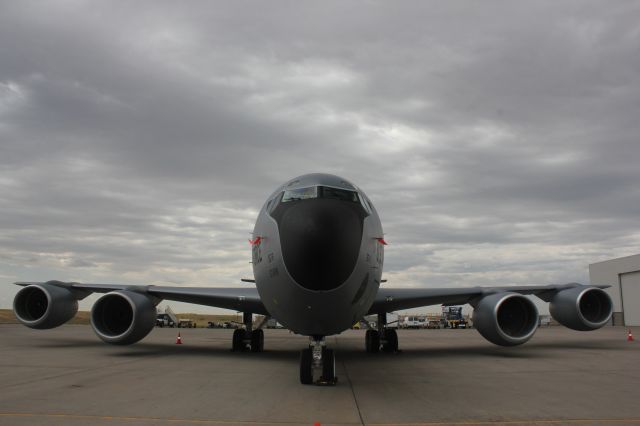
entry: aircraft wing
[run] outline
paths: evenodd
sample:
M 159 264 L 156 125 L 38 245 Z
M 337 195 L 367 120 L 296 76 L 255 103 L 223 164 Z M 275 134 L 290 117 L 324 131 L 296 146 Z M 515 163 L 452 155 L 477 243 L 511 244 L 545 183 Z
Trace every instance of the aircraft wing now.
M 582 285 L 577 283 L 558 285 L 528 286 L 494 287 L 448 288 L 380 288 L 373 304 L 368 313 L 369 314 L 381 313 L 432 305 L 460 305 L 473 302 L 486 295 L 501 292 L 511 292 L 528 295 L 534 295 L 548 302 L 558 291 Z M 591 286 L 606 289 L 609 285 Z
M 138 286 L 121 284 L 95 284 L 53 281 L 47 283 L 77 291 L 83 298 L 92 293 L 106 293 L 118 290 L 128 290 L 149 295 L 161 299 L 190 303 L 264 315 L 269 315 L 261 301 L 256 288 L 190 287 L 178 287 L 147 285 Z M 42 282 L 16 282 L 15 284 L 21 286 L 36 284 L 46 284 Z

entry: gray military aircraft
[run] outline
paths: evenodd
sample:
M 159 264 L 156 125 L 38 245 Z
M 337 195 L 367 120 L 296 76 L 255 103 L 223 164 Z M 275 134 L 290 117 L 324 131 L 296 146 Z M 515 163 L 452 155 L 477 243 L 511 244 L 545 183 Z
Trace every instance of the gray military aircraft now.
M 335 383 L 335 355 L 325 344 L 325 336 L 338 334 L 369 314 L 378 314 L 377 329 L 367 329 L 365 337 L 366 352 L 398 351 L 398 337 L 396 331 L 385 324 L 387 312 L 436 304 L 455 305 L 469 303 L 474 307 L 473 325 L 486 339 L 497 345 L 510 346 L 523 344 L 532 337 L 538 326 L 538 312 L 535 304 L 524 295 L 534 295 L 549 303 L 551 315 L 560 323 L 574 330 L 592 330 L 605 326 L 612 314 L 612 301 L 602 286 L 587 286 L 575 283 L 561 285 L 457 288 L 415 288 L 409 289 L 381 288 L 385 241 L 380 219 L 373 204 L 363 191 L 345 179 L 330 174 L 308 174 L 286 182 L 270 195 L 259 213 L 251 241 L 254 278 L 255 288 L 223 288 L 144 286 L 120 284 L 92 284 L 56 281 L 15 283 L 24 287 L 16 294 L 13 305 L 16 317 L 26 326 L 37 329 L 49 329 L 65 323 L 76 314 L 79 301 L 94 292 L 106 293 L 97 300 L 91 309 L 91 324 L 98 337 L 108 343 L 122 345 L 135 343 L 145 337 L 155 326 L 157 304 L 164 299 L 229 309 L 243 312 L 244 329 L 235 329 L 231 347 L 235 351 L 263 352 L 264 338 L 261 324 L 253 328 L 252 315 L 259 314 L 274 318 L 291 331 L 309 337 L 309 347 L 302 350 L 300 358 L 300 380 L 302 384 L 319 383 Z

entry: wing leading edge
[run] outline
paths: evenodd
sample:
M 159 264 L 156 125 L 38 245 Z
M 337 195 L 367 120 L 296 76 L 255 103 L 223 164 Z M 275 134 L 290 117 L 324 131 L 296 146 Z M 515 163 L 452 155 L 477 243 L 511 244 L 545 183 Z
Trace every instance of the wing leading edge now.
M 460 305 L 473 302 L 487 295 L 504 292 L 510 292 L 528 295 L 534 295 L 547 302 L 559 291 L 584 285 L 577 283 L 570 283 L 561 285 L 529 286 L 494 287 L 450 288 L 427 288 L 403 289 L 383 288 L 379 289 L 375 301 L 367 314 L 381 313 L 432 305 Z M 591 287 L 606 288 L 610 285 L 589 286 Z
M 245 312 L 251 312 L 256 314 L 269 315 L 261 301 L 256 288 L 190 287 L 170 287 L 150 285 L 146 286 L 141 286 L 118 284 L 97 284 L 55 281 L 47 282 L 16 282 L 15 284 L 21 286 L 48 284 L 66 288 L 76 292 L 81 299 L 92 293 L 107 293 L 113 291 L 126 290 L 149 295 L 159 299 L 183 302 L 216 307 Z
M 36 284 L 48 284 L 66 288 L 76 291 L 79 299 L 86 297 L 91 293 L 107 293 L 112 291 L 127 290 L 145 294 L 164 300 L 169 300 L 197 304 L 265 315 L 269 315 L 261 301 L 256 288 L 190 287 L 170 287 L 150 285 L 146 286 L 140 286 L 120 284 L 97 284 L 55 281 L 45 282 L 16 282 L 15 285 L 24 286 Z M 578 282 L 560 285 L 493 287 L 449 288 L 380 288 L 368 314 L 382 313 L 433 305 L 459 305 L 473 302 L 487 295 L 503 292 L 510 292 L 527 295 L 535 295 L 545 301 L 549 301 L 558 291 L 581 286 Z M 608 288 L 608 284 L 591 287 Z

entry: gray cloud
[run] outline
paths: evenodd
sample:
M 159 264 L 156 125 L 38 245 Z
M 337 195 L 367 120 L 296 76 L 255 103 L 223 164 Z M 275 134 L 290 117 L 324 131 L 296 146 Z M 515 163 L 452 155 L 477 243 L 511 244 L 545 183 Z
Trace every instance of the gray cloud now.
M 282 1 L 266 3 L 189 4 L 159 3 L 123 5 L 71 2 L 13 2 L 0 5 L 0 275 L 7 285 L 0 287 L 0 305 L 8 306 L 15 291 L 9 281 L 57 278 L 93 281 L 229 285 L 250 274 L 247 238 L 257 212 L 267 195 L 282 181 L 299 174 L 321 171 L 343 175 L 362 187 L 377 205 L 390 242 L 385 259 L 390 286 L 498 285 L 588 280 L 586 265 L 601 259 L 637 253 L 640 240 L 639 153 L 640 77 L 640 6 L 630 2 L 540 2 L 514 5 L 507 2 L 427 3 L 334 2 L 313 5 Z

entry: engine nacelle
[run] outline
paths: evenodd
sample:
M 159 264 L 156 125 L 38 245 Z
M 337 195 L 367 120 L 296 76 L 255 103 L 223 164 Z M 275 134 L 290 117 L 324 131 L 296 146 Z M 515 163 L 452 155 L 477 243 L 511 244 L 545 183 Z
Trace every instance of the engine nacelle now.
M 156 321 L 156 310 L 155 305 L 151 298 L 142 294 L 125 290 L 120 291 L 114 291 L 106 294 L 96 301 L 91 311 L 91 324 L 96 334 L 105 342 L 112 344 L 125 345 L 134 343 L 145 337 L 154 328 Z
M 538 310 L 533 302 L 521 294 L 507 292 L 492 294 L 484 297 L 476 304 L 473 314 L 473 324 L 483 337 L 495 344 L 503 346 L 513 346 L 523 344 L 531 338 L 537 329 L 538 325 Z
M 57 327 L 65 323 L 75 316 L 78 310 L 78 302 L 76 297 L 71 290 L 54 285 L 45 283 L 46 284 L 35 284 L 24 287 L 16 294 L 13 304 L 14 313 L 19 321 L 26 326 L 35 329 L 48 329 Z
M 606 324 L 612 316 L 613 306 L 610 296 L 603 290 L 596 287 L 581 286 L 560 291 L 554 296 L 550 302 L 549 309 L 553 318 L 561 324 L 574 330 L 583 331 L 588 331 L 600 328 Z

